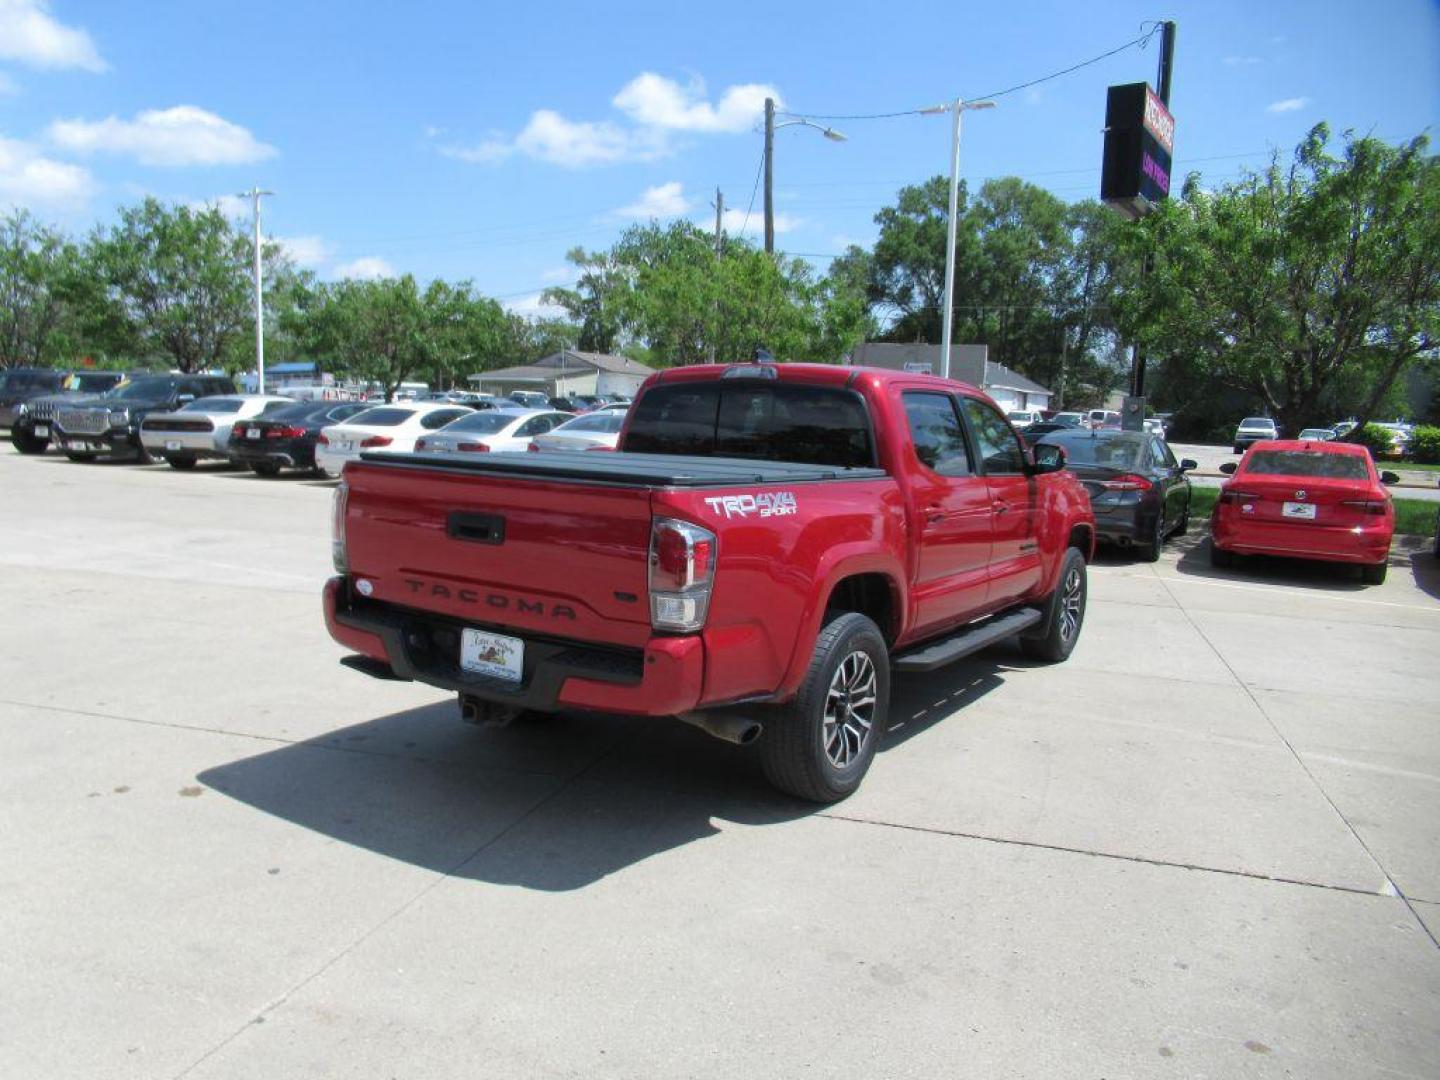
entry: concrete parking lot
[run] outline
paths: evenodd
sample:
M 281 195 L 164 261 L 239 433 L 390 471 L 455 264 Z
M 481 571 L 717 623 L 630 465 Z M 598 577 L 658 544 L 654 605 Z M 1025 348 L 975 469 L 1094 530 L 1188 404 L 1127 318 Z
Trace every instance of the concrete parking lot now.
M 1366 589 L 1351 574 L 1284 563 L 1213 572 L 1195 535 L 1173 545 L 1155 566 L 1104 556 L 1092 570 L 1089 621 L 1070 663 L 1037 667 L 1008 646 L 942 672 L 898 681 L 890 734 L 860 794 L 823 811 L 772 794 L 752 754 L 675 723 L 571 716 L 484 733 L 459 724 L 448 695 L 420 686 L 371 680 L 344 668 L 320 621 L 318 591 L 328 572 L 329 484 L 216 471 L 77 464 L 0 452 L 0 599 L 0 1075 L 7 1078 L 584 1077 L 1437 1077 L 1440 1060 L 1440 564 L 1398 549 L 1386 584 Z

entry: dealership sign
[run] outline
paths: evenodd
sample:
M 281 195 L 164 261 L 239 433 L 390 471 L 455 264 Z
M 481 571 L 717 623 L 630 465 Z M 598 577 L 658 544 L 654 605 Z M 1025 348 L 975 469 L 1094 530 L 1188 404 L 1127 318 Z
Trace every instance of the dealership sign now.
M 1175 122 L 1165 105 L 1147 83 L 1133 83 L 1108 88 L 1101 188 L 1101 200 L 1126 217 L 1137 218 L 1151 211 L 1170 191 Z

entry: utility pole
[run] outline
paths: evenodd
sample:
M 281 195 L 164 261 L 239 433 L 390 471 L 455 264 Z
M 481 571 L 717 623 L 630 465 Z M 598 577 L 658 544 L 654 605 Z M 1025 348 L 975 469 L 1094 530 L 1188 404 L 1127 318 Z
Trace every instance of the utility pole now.
M 257 374 L 257 392 L 263 394 L 265 390 L 263 325 L 262 254 L 261 219 L 261 197 L 269 195 L 274 195 L 273 191 L 263 190 L 255 186 L 250 191 L 241 193 L 239 197 L 247 197 L 253 199 L 253 220 L 254 224 L 253 257 L 255 324 L 255 347 Z
M 714 204 L 716 214 L 715 221 L 715 253 L 717 269 L 722 260 L 723 244 L 723 222 L 724 200 L 722 191 L 717 186 Z M 720 328 L 720 298 L 718 288 L 716 292 L 714 329 L 710 337 L 708 356 L 709 362 L 714 365 L 717 355 L 717 340 Z
M 775 122 L 775 104 L 773 98 L 766 97 L 764 115 L 765 123 L 763 160 L 764 184 L 764 249 L 767 254 L 773 254 L 774 250 L 773 177 L 773 153 Z

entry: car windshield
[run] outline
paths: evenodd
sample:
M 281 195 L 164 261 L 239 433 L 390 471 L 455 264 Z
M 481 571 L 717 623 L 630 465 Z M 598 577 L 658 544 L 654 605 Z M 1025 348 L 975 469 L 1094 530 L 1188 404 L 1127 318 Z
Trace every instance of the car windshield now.
M 350 422 L 356 425 L 379 427 L 397 426 L 403 423 L 415 414 L 415 410 L 403 408 L 387 407 L 377 407 L 360 413 L 350 418 Z
M 797 384 L 712 382 L 656 386 L 636 403 L 624 450 L 671 455 L 718 456 L 865 468 L 874 462 L 869 421 L 863 401 L 853 391 Z
M 1007 412 L 1007 418 L 1013 421 L 1018 421 L 1029 422 L 1032 418 L 1030 411 L 1020 410 Z
M 211 397 L 198 399 L 183 406 L 180 411 L 199 412 L 214 414 L 228 414 L 238 412 L 241 406 L 241 400 L 234 398 Z
M 475 434 L 496 434 L 523 419 L 528 418 L 528 414 L 490 410 L 461 417 L 442 428 L 443 432 L 459 432 Z
M 1333 432 L 1328 429 L 1320 429 L 1305 429 L 1300 432 L 1299 438 L 1302 440 L 1327 440 L 1333 436 Z
M 1273 421 L 1267 418 L 1245 418 L 1240 425 L 1242 429 L 1274 430 L 1274 425 Z
M 1062 447 L 1065 451 L 1067 464 L 1124 470 L 1137 468 L 1142 457 L 1147 441 L 1145 437 L 1122 435 L 1108 438 L 1084 437 L 1069 437 L 1042 440 Z
M 134 379 L 118 385 L 104 395 L 107 399 L 122 400 L 143 400 L 168 396 L 174 389 L 177 383 L 173 377 L 154 376 Z
M 563 434 L 575 432 L 616 433 L 620 431 L 624 423 L 625 413 L 617 410 L 586 415 L 566 423 L 554 429 L 554 433 Z
M 1365 455 L 1352 453 L 1300 450 L 1267 450 L 1252 453 L 1244 469 L 1249 475 L 1274 475 L 1317 478 L 1369 480 L 1369 471 Z
M 116 385 L 119 380 L 112 374 L 77 373 L 70 376 L 67 384 L 69 388 L 84 393 L 93 393 L 102 392 Z

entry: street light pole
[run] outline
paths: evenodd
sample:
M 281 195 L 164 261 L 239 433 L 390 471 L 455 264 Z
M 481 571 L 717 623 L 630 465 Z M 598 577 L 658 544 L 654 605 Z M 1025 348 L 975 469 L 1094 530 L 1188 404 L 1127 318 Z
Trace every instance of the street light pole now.
M 814 128 L 831 141 L 844 142 L 847 138 L 844 134 L 832 128 L 815 123 L 803 117 L 795 117 L 778 124 L 775 121 L 775 104 L 773 98 L 765 98 L 765 109 L 763 164 L 763 185 L 764 249 L 767 254 L 774 253 L 773 175 L 773 157 L 774 133 L 776 129 L 791 126 L 802 126 Z
M 958 220 L 958 191 L 963 112 L 970 110 L 994 108 L 994 101 L 967 102 L 958 97 L 952 104 L 921 109 L 922 114 L 934 115 L 948 112 L 952 114 L 952 142 L 945 282 L 942 312 L 942 332 L 941 377 L 950 378 L 953 327 L 954 283 Z
M 240 193 L 240 197 L 250 197 L 253 201 L 253 221 L 254 225 L 253 260 L 255 323 L 255 346 L 257 373 L 257 393 L 263 394 L 265 390 L 264 370 L 263 315 L 261 213 L 261 197 L 275 194 L 271 191 L 263 190 L 255 186 L 248 192 Z

